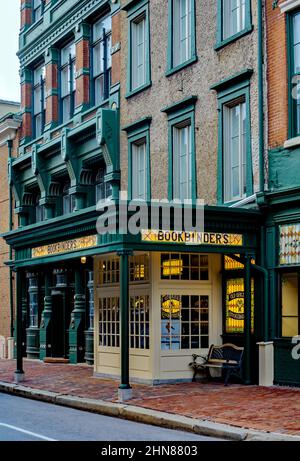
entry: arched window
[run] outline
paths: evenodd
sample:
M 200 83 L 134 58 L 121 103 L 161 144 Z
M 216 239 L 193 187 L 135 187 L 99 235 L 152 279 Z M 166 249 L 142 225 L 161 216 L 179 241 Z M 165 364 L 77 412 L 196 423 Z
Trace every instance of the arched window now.
M 96 203 L 99 201 L 107 199 L 112 196 L 112 189 L 110 183 L 105 182 L 106 169 L 104 168 L 100 168 L 97 174 L 95 183 L 95 187 Z
M 69 192 L 70 187 L 70 183 L 69 181 L 65 183 L 63 189 L 63 214 L 65 214 L 72 213 L 75 209 L 75 199 L 74 195 L 70 195 Z

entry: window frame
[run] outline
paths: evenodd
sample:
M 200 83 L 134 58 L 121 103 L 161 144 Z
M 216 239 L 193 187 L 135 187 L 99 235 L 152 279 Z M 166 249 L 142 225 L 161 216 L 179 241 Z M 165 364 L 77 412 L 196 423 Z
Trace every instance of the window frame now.
M 104 33 L 100 38 L 95 39 L 94 30 L 95 25 L 99 22 L 104 20 L 109 17 L 111 18 L 111 12 L 107 12 L 100 17 L 91 24 L 91 37 L 90 48 L 91 52 L 90 54 L 91 76 L 90 80 L 91 82 L 91 99 L 93 106 L 97 107 L 102 104 L 109 99 L 111 83 L 111 71 L 112 67 L 111 56 L 108 51 L 107 45 L 109 38 L 112 46 L 112 25 L 108 33 Z M 95 49 L 100 43 L 103 47 L 104 55 L 104 61 L 103 72 L 95 76 L 94 69 L 94 55 Z M 104 98 L 101 102 L 96 102 L 96 80 L 103 75 L 104 81 Z M 107 66 L 110 55 L 110 67 Z M 111 47 L 109 51 L 110 54 Z
M 132 6 L 127 9 L 126 6 L 122 9 L 126 9 L 128 13 L 128 50 L 127 73 L 127 85 L 125 98 L 128 98 L 139 93 L 147 88 L 151 86 L 151 68 L 150 45 L 150 25 L 149 4 L 149 0 L 143 0 Z M 133 89 L 132 82 L 132 25 L 143 14 L 145 18 L 145 35 L 146 39 L 145 52 L 145 83 L 139 86 Z
M 133 154 L 133 145 L 136 144 L 143 139 L 145 139 L 146 149 L 146 161 L 145 165 L 146 171 L 146 201 L 151 201 L 151 171 L 150 148 L 150 131 L 151 117 L 145 117 L 145 118 L 123 128 L 123 130 L 127 132 L 128 146 L 128 199 L 133 201 L 133 170 L 132 166 L 133 162 L 132 160 Z
M 197 99 L 197 96 L 192 96 L 161 110 L 168 115 L 168 200 L 173 201 L 174 184 L 173 177 L 173 160 L 174 156 L 173 147 L 173 128 L 189 120 L 191 127 L 191 185 L 191 198 L 192 202 L 195 202 L 197 198 L 197 177 L 196 173 L 195 132 L 195 107 Z
M 39 138 L 43 136 L 45 126 L 46 116 L 46 74 L 45 63 L 40 63 L 32 69 L 32 129 L 33 139 Z M 41 92 L 40 101 L 40 111 L 35 115 L 35 90 L 39 87 Z M 41 74 L 40 83 L 35 84 L 35 77 L 34 75 L 37 70 L 43 68 L 44 68 L 44 79 Z M 37 136 L 36 123 L 36 118 L 39 114 L 41 117 L 41 133 Z
M 195 0 L 191 0 L 191 54 L 190 58 L 177 65 L 174 65 L 174 0 L 168 0 L 168 36 L 167 59 L 167 64 L 166 77 L 173 74 L 194 63 L 198 60 L 196 48 L 196 11 Z
M 287 16 L 287 45 L 288 75 L 288 134 L 289 139 L 300 136 L 300 131 L 297 133 L 297 102 L 293 99 L 292 95 L 294 90 L 296 86 L 292 82 L 294 77 L 298 76 L 298 83 L 300 86 L 300 72 L 295 74 L 294 70 L 294 55 L 293 50 L 294 34 L 294 30 L 293 23 L 294 17 L 300 14 L 300 8 L 291 12 Z M 299 123 L 300 126 L 300 120 Z
M 76 82 L 75 84 L 75 88 L 73 88 L 73 82 L 76 77 L 76 45 L 75 38 L 73 38 L 60 47 L 59 53 L 59 115 L 60 123 L 63 124 L 67 123 L 71 121 L 74 115 L 75 110 L 76 88 Z M 62 96 L 62 71 L 67 68 L 70 76 L 70 86 L 69 91 L 66 95 Z M 64 48 L 72 46 L 74 44 L 75 52 L 73 58 L 70 53 L 68 61 L 62 65 L 62 51 Z M 64 100 L 69 97 L 70 99 L 70 104 L 69 115 L 68 119 L 64 120 L 64 110 L 63 108 Z
M 35 0 L 32 0 L 32 23 L 36 23 L 37 22 L 42 18 L 44 11 L 45 4 L 44 0 L 40 0 L 39 3 L 38 7 L 35 8 Z M 37 19 L 37 12 L 40 8 L 40 15 Z
M 278 274 L 279 288 L 279 330 L 280 334 L 279 337 L 284 340 L 288 340 L 293 337 L 285 336 L 283 336 L 283 330 L 282 326 L 283 318 L 291 317 L 299 319 L 298 320 L 298 335 L 300 335 L 300 290 L 299 292 L 300 284 L 300 271 L 299 267 L 295 266 L 289 268 L 287 267 L 281 269 Z M 297 274 L 298 278 L 298 316 L 283 316 L 283 311 L 282 288 L 282 278 L 288 274 Z
M 218 0 L 217 5 L 217 38 L 215 48 L 216 51 L 237 40 L 253 31 L 252 15 L 251 0 L 245 0 L 245 27 L 240 31 L 230 37 L 224 38 L 223 33 L 224 28 L 223 3 L 224 0 Z
M 217 91 L 218 107 L 218 165 L 217 198 L 218 205 L 223 205 L 228 206 L 241 200 L 242 199 L 235 199 L 231 201 L 225 201 L 224 188 L 224 152 L 224 107 L 233 102 L 244 98 L 246 103 L 247 134 L 246 137 L 246 191 L 245 198 L 253 195 L 254 188 L 253 179 L 252 148 L 251 118 L 250 99 L 250 78 L 253 72 L 249 68 L 247 70 L 213 86 L 212 89 Z

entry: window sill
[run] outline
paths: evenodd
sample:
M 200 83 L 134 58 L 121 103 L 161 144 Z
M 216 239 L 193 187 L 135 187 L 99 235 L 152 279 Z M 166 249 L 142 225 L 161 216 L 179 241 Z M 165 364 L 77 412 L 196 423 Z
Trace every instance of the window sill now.
M 215 47 L 215 51 L 217 51 L 232 43 L 236 41 L 242 37 L 252 32 L 253 30 L 253 25 L 251 25 L 249 26 L 238 33 L 220 42 L 216 43 Z
M 148 82 L 142 86 L 137 88 L 136 89 L 129 92 L 125 95 L 126 100 L 127 99 L 145 90 L 150 87 L 151 87 L 152 83 L 151 81 L 149 82 Z
M 170 76 L 176 73 L 189 66 L 198 61 L 198 57 L 197 56 L 193 56 L 192 58 L 187 61 L 184 62 L 177 66 L 172 68 L 168 68 L 165 74 L 166 77 Z
M 290 149 L 296 147 L 300 147 L 300 136 L 296 136 L 296 137 L 291 138 L 285 141 L 284 146 L 285 149 Z

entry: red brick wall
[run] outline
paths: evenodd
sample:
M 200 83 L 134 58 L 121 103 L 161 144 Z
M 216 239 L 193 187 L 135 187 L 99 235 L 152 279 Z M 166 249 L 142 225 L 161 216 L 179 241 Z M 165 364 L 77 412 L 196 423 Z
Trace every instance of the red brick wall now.
M 53 122 L 57 122 L 59 117 L 58 110 L 58 94 L 51 94 L 46 99 L 46 124 Z M 46 94 L 51 89 L 58 89 L 58 68 L 57 64 L 49 63 L 46 67 Z
M 287 140 L 288 134 L 288 76 L 287 69 L 286 16 L 281 11 L 279 6 L 273 10 L 272 5 L 273 1 L 266 1 L 266 23 L 268 66 L 267 72 L 268 86 L 268 127 L 269 131 L 268 138 L 268 143 L 270 148 L 281 146 Z
M 21 28 L 25 26 L 29 26 L 32 22 L 32 11 L 31 6 L 27 5 L 26 4 L 26 0 L 21 0 L 20 4 L 21 10 Z
M 83 69 L 89 69 L 90 65 L 90 55 L 89 40 L 84 39 L 77 42 L 76 47 L 76 71 L 79 72 Z M 90 84 L 89 75 L 85 75 L 81 74 L 76 80 L 76 98 L 75 105 L 78 106 L 82 104 L 89 104 L 89 98 Z

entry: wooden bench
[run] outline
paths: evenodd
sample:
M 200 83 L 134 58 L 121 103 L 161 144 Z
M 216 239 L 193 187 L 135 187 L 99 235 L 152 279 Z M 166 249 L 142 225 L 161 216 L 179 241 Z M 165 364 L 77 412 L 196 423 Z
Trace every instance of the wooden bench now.
M 197 373 L 201 371 L 205 371 L 208 378 L 211 378 L 210 369 L 221 369 L 225 376 L 225 386 L 227 386 L 231 375 L 236 375 L 242 379 L 242 361 L 244 348 L 228 343 L 220 346 L 211 345 L 207 356 L 205 357 L 197 354 L 193 354 L 193 361 L 188 365 L 193 368 L 194 372 L 192 381 L 195 381 Z M 202 363 L 196 360 L 201 357 Z

